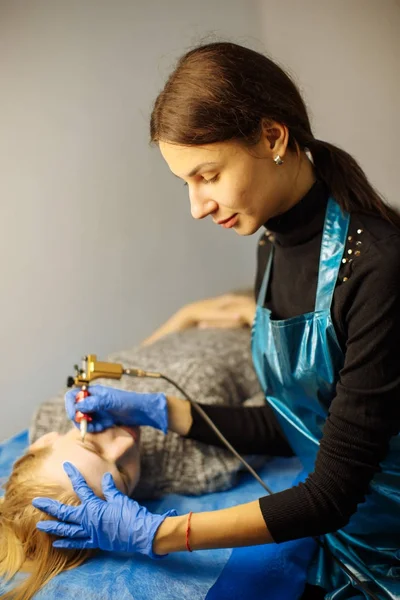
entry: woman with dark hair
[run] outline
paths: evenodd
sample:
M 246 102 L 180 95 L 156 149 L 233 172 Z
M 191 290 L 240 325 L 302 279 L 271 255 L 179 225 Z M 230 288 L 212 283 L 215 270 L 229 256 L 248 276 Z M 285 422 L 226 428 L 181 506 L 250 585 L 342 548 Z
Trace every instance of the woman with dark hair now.
M 400 548 L 400 367 L 397 348 L 400 337 L 400 215 L 383 202 L 354 158 L 334 145 L 314 138 L 303 99 L 291 79 L 279 66 L 261 54 L 233 43 L 212 43 L 195 48 L 182 57 L 156 100 L 151 119 L 151 141 L 157 144 L 171 171 L 188 185 L 192 216 L 198 220 L 210 216 L 214 222 L 241 235 L 250 235 L 265 226 L 259 245 L 256 291 L 257 305 L 253 326 L 252 347 L 254 365 L 266 397 L 265 408 L 204 407 L 208 415 L 240 453 L 297 454 L 305 468 L 300 482 L 288 490 L 225 510 L 165 517 L 141 513 L 138 505 L 131 514 L 117 518 L 112 502 L 95 503 L 78 471 L 69 471 L 74 488 L 81 490 L 82 508 L 78 509 L 41 499 L 36 504 L 59 521 L 48 524 L 48 531 L 65 538 L 56 543 L 67 548 L 92 547 L 145 552 L 154 556 L 176 551 L 271 544 L 270 561 L 282 542 L 293 541 L 292 561 L 309 551 L 312 536 L 321 536 L 322 545 L 315 545 L 305 584 L 279 596 L 265 582 L 267 598 L 323 597 L 341 599 L 372 597 L 400 598 L 399 566 Z M 80 410 L 93 413 L 92 429 L 98 431 L 112 423 L 166 428 L 209 444 L 221 443 L 185 400 L 161 395 L 120 395 L 110 388 L 80 404 Z M 223 304 L 217 299 L 208 303 L 207 310 L 229 318 L 230 311 L 247 323 L 251 319 L 249 306 Z M 168 332 L 208 318 L 201 303 L 172 319 Z M 75 398 L 70 392 L 65 401 L 73 419 Z M 132 530 L 133 512 L 139 515 Z

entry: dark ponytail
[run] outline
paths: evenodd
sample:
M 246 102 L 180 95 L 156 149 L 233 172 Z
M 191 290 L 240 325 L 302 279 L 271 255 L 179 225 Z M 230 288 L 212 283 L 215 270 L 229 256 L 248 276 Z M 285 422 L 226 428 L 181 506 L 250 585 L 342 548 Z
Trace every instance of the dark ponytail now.
M 239 45 L 228 42 L 218 42 L 199 46 L 182 56 L 156 100 L 151 116 L 150 131 L 151 141 L 157 143 L 161 141 L 185 145 L 200 145 L 233 140 L 238 140 L 250 146 L 258 142 L 262 131 L 261 124 L 263 119 L 285 124 L 289 131 L 289 149 L 295 151 L 308 149 L 312 155 L 317 176 L 326 183 L 331 193 L 344 210 L 381 216 L 400 229 L 400 215 L 386 204 L 370 183 L 357 161 L 348 153 L 332 144 L 314 138 L 306 108 L 299 91 L 288 75 L 276 64 L 264 55 Z
M 390 222 L 400 229 L 400 216 L 396 211 L 386 204 L 368 180 L 366 175 L 355 159 L 348 153 L 334 145 L 320 140 L 313 139 L 308 145 L 312 155 L 316 171 L 320 179 L 326 183 L 333 196 L 346 211 L 377 215 Z

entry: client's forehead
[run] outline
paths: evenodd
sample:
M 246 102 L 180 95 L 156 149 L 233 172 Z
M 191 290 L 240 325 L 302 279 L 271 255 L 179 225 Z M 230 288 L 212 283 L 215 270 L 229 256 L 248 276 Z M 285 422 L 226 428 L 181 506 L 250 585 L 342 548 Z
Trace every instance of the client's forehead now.
M 45 460 L 43 466 L 46 478 L 59 483 L 67 489 L 72 491 L 72 486 L 69 478 L 66 474 L 63 468 L 63 462 L 66 461 L 72 462 L 78 469 L 90 487 L 92 487 L 97 494 L 101 494 L 101 477 L 108 468 L 102 458 L 86 449 L 77 440 L 61 438 L 53 443 L 51 452 Z

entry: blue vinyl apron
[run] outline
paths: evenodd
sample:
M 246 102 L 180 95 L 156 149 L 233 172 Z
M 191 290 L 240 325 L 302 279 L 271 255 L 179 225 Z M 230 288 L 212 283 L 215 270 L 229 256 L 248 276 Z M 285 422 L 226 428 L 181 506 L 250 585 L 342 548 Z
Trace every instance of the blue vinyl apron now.
M 271 311 L 263 307 L 269 280 L 273 254 L 272 250 L 260 291 L 252 334 L 252 349 L 254 365 L 266 397 L 290 445 L 303 464 L 305 478 L 313 469 L 330 403 L 335 395 L 335 387 L 344 363 L 344 355 L 339 345 L 331 317 L 331 303 L 345 247 L 350 215 L 343 212 L 333 198 L 328 201 L 321 247 L 315 311 L 284 320 L 272 320 Z M 394 600 L 400 598 L 400 434 L 392 439 L 389 452 L 381 466 L 381 471 L 374 476 L 365 502 L 360 504 L 347 525 L 336 533 L 323 536 L 325 545 L 380 598 Z M 367 597 L 332 559 L 329 553 L 316 546 L 315 556 L 306 568 L 306 578 L 310 584 L 319 585 L 329 591 L 325 599 L 334 600 L 363 599 Z M 300 597 L 298 588 L 287 599 Z M 299 553 L 305 540 L 297 540 Z M 274 595 L 267 595 L 270 599 L 283 600 Z M 291 546 L 290 551 L 294 557 L 296 550 Z M 272 545 L 278 551 L 282 544 Z

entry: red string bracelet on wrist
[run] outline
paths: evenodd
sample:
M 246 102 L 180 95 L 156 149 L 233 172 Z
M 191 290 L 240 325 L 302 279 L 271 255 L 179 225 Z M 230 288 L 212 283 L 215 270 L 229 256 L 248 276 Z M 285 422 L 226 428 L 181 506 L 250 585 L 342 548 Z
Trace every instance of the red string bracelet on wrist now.
M 190 526 L 190 522 L 192 514 L 192 512 L 190 512 L 188 516 L 187 526 L 186 531 L 186 549 L 190 552 L 192 552 L 192 550 L 189 544 Z

